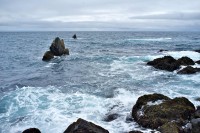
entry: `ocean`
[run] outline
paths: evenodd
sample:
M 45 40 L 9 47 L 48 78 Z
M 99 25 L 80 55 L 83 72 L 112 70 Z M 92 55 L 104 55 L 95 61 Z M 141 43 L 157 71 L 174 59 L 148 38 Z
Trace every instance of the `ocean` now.
M 175 72 L 162 71 L 146 65 L 147 62 L 156 58 L 170 55 L 177 59 L 183 56 L 187 56 L 195 61 L 200 60 L 200 53 L 193 51 L 200 48 L 200 32 L 122 32 L 110 31 L 110 32 L 0 32 L 0 133 L 20 133 L 24 130 L 31 127 L 39 128 L 42 133 L 61 133 L 73 122 L 80 118 L 87 120 L 99 125 L 113 133 L 121 133 L 133 130 L 140 130 L 146 133 L 150 133 L 150 129 L 141 128 L 136 122 L 128 120 L 133 106 L 136 102 L 137 98 L 145 94 L 160 93 L 172 98 L 177 97 L 186 97 L 196 106 L 200 105 L 200 102 L 195 99 L 200 97 L 200 74 L 186 75 L 179 75 Z M 70 50 L 70 56 L 65 56 L 57 57 L 48 62 L 42 61 L 43 54 L 48 50 L 52 42 L 57 37 L 64 39 L 65 45 Z M 110 122 L 105 121 L 106 116 L 110 114 L 118 114 L 118 118 Z M 76 33 L 78 40 L 70 38 Z M 161 49 L 168 50 L 163 52 L 157 52 Z M 196 67 L 200 67 L 200 65 L 195 64 Z

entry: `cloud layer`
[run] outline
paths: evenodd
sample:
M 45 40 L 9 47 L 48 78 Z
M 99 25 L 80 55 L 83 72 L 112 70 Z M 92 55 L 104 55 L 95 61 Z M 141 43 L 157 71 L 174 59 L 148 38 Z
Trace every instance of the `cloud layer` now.
M 59 30 L 63 31 L 68 30 L 130 30 L 149 30 L 157 30 L 161 31 L 182 30 L 200 31 L 200 1 L 196 0 L 138 0 L 86 0 L 71 1 L 67 0 L 59 0 L 55 1 L 51 0 L 42 0 L 38 1 L 34 0 L 0 0 L 0 31 L 6 31 L 19 30 L 26 31 L 37 30 L 42 31 L 55 30 Z

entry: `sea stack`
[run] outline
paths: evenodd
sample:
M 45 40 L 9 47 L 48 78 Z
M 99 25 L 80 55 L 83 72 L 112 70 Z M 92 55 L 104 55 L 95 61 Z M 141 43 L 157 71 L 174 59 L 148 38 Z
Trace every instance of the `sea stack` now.
M 64 40 L 59 38 L 60 37 L 56 37 L 53 41 L 50 47 L 50 51 L 45 52 L 45 53 L 42 60 L 44 61 L 48 61 L 56 56 L 69 55 L 69 49 L 67 48 L 65 48 Z

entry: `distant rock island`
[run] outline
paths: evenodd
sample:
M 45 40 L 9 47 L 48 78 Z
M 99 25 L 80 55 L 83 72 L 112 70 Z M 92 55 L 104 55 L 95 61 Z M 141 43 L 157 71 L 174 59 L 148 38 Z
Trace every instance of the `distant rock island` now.
M 53 41 L 50 47 L 50 51 L 46 51 L 42 59 L 44 61 L 48 61 L 54 58 L 54 56 L 56 56 L 69 55 L 69 49 L 67 48 L 65 48 L 64 40 L 59 38 L 60 37 L 56 37 Z

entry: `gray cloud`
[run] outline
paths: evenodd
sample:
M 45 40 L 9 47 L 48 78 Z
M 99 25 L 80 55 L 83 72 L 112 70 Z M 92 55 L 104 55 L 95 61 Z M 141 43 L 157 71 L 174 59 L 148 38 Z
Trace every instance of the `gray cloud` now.
M 132 19 L 161 19 L 166 20 L 164 19 L 179 20 L 200 20 L 200 12 L 170 12 L 168 13 L 162 13 L 145 15 L 130 17 Z
M 129 0 L 86 0 L 73 1 L 65 0 L 59 0 L 55 1 L 51 0 L 42 0 L 38 1 L 34 0 L 0 0 L 0 31 L 9 30 L 199 30 L 200 20 L 200 1 L 196 0 Z

